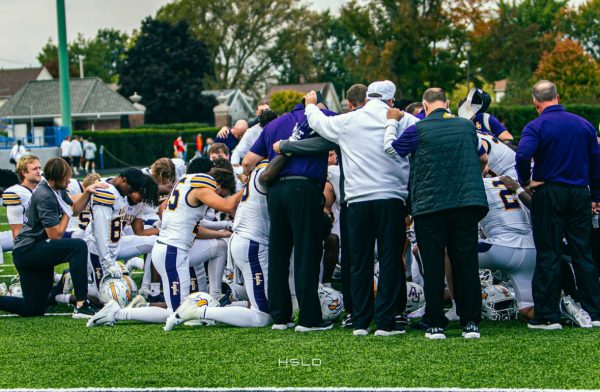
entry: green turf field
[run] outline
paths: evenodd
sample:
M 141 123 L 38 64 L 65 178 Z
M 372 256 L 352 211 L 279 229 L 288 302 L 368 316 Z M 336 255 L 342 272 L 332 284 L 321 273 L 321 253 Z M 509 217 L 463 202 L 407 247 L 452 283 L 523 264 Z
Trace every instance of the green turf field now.
M 183 327 L 169 333 L 163 332 L 161 326 L 122 322 L 113 327 L 86 328 L 84 321 L 59 316 L 27 319 L 15 317 L 0 317 L 0 388 L 119 387 L 240 387 L 266 386 L 431 387 L 483 387 L 600 389 L 600 329 L 586 330 L 568 327 L 561 331 L 530 331 L 520 322 L 482 322 L 482 338 L 476 342 L 462 339 L 457 326 L 449 330 L 445 341 L 427 341 L 421 331 L 410 331 L 404 336 L 377 338 L 373 336 L 357 338 L 338 326 L 333 331 L 300 335 L 292 331 L 272 331 L 266 328 L 254 329 L 239 329 L 223 326 L 191 328 Z M 313 366 L 292 366 L 293 358 Z M 4 264 L 2 275 L 14 270 Z M 3 208 L 0 212 L 0 222 L 6 222 Z M 0 224 L 0 230 L 7 230 L 6 224 Z M 53 311 L 69 311 L 64 307 Z

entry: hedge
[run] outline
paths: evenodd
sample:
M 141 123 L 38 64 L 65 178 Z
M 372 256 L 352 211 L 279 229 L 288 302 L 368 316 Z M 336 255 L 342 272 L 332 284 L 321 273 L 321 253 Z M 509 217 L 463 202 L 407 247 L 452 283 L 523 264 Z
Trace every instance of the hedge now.
M 211 126 L 205 123 L 174 123 L 172 124 L 144 124 L 136 127 L 135 129 L 153 129 L 174 130 L 184 130 L 191 129 L 206 128 Z
M 208 137 L 215 137 L 217 130 L 213 127 L 204 127 L 184 130 L 144 129 L 126 129 L 103 131 L 74 131 L 75 136 L 92 137 L 98 148 L 104 145 L 104 168 L 113 168 L 129 166 L 148 166 L 160 157 L 173 157 L 173 142 L 180 134 L 187 145 L 187 156 L 192 157 L 195 152 L 195 138 L 198 133 L 202 133 L 204 141 Z M 113 158 L 112 153 L 117 159 Z
M 523 106 L 494 105 L 490 108 L 489 112 L 499 119 L 503 123 L 516 139 L 520 139 L 522 131 L 527 123 L 536 118 L 539 115 L 533 105 Z M 597 130 L 600 123 L 600 105 L 573 104 L 571 105 L 565 105 L 565 109 L 586 119 L 592 123 Z

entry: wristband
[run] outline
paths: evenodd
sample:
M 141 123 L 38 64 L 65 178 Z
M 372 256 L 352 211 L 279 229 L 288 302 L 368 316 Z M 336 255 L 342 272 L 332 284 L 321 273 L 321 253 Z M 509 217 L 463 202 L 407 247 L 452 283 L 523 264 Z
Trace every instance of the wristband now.
M 515 192 L 516 196 L 518 197 L 521 193 L 525 192 L 525 189 L 523 187 L 519 187 Z

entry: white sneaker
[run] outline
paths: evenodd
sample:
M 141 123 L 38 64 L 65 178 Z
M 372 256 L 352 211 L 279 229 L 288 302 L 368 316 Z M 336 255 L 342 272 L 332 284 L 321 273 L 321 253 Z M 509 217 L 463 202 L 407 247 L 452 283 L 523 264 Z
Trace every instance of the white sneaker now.
M 376 333 L 375 331 L 374 336 L 392 336 L 396 335 L 403 334 L 406 332 L 404 329 L 400 330 L 401 329 L 395 329 L 390 331 L 384 330 L 376 330 Z
M 426 330 L 425 337 L 428 339 L 435 340 L 446 339 L 445 330 L 442 328 L 433 328 L 433 327 Z
M 527 325 L 529 329 L 551 330 L 561 330 L 563 326 L 559 323 L 544 322 L 540 322 L 530 321 Z
M 131 271 L 136 270 L 143 270 L 144 260 L 143 258 L 139 257 L 133 257 L 126 262 L 125 265 L 126 268 Z M 142 266 L 142 269 L 137 267 Z
M 182 323 L 186 326 L 192 327 L 207 326 L 213 326 L 217 323 L 213 320 L 208 320 L 192 319 L 194 320 L 189 320 Z
M 353 336 L 367 336 L 369 333 L 369 329 L 354 329 L 353 332 Z
M 138 308 L 150 306 L 146 299 L 143 295 L 137 294 L 126 307 L 127 308 Z
M 295 328 L 295 323 L 291 322 L 284 324 L 273 324 L 272 326 L 272 330 L 285 330 Z
M 408 314 L 407 317 L 409 319 L 414 319 L 421 318 L 424 316 L 425 312 L 425 305 L 422 306 L 416 310 Z
M 172 330 L 177 326 L 183 323 L 184 322 L 179 316 L 177 313 L 173 313 L 167 318 L 164 328 L 163 326 L 163 330 L 168 332 Z
M 446 318 L 450 321 L 459 321 L 459 317 L 456 312 L 456 305 L 454 302 L 453 305 L 445 314 Z
M 595 320 L 593 321 L 592 322 L 592 327 L 600 327 L 600 320 Z
M 560 304 L 560 309 L 563 316 L 571 321 L 578 326 L 582 328 L 591 328 L 593 325 L 590 315 L 577 303 L 569 296 L 562 296 Z
M 104 325 L 110 326 L 114 326 L 115 320 L 115 314 L 122 308 L 115 300 L 110 300 L 104 307 L 88 320 L 87 327 L 92 327 Z
M 333 328 L 333 323 L 330 321 L 324 321 L 319 324 L 319 325 L 311 327 L 309 327 L 301 325 L 297 325 L 295 328 L 295 332 L 305 333 L 306 332 L 322 331 L 329 330 Z

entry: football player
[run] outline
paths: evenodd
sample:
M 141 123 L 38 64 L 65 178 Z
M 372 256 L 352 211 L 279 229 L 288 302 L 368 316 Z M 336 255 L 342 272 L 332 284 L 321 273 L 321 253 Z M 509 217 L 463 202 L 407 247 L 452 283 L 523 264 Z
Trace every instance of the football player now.
M 9 188 L 19 183 L 19 179 L 14 171 L 6 169 L 0 169 L 0 204 L 4 205 L 2 197 L 4 190 Z M 10 251 L 13 247 L 14 242 L 12 232 L 11 230 L 10 230 L 0 232 L 0 251 Z M 0 264 L 2 264 L 4 255 L 2 252 L 2 257 L 0 260 Z
M 178 308 L 183 298 L 189 294 L 190 284 L 190 275 L 188 257 L 188 253 L 196 237 L 196 226 L 209 207 L 228 213 L 234 213 L 241 196 L 241 192 L 227 199 L 222 198 L 230 194 L 231 184 L 234 184 L 233 173 L 221 170 L 211 171 L 212 176 L 207 174 L 193 174 L 196 167 L 195 161 L 202 161 L 196 158 L 189 165 L 187 174 L 179 178 L 166 201 L 166 206 L 162 214 L 162 223 L 158 240 L 152 251 L 152 262 L 160 275 L 167 308 L 153 306 L 136 308 L 121 308 L 117 302 L 111 301 L 88 322 L 88 327 L 103 325 L 113 325 L 116 320 L 135 320 L 153 323 L 164 323 L 172 312 Z

